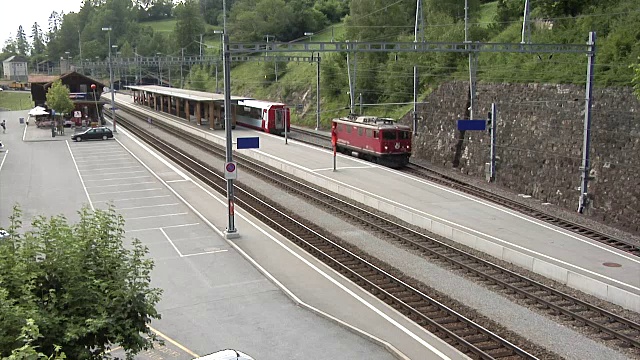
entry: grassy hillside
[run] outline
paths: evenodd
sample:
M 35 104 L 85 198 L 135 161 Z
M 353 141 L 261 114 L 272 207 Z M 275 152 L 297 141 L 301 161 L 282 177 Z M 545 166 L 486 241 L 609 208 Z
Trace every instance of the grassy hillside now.
M 605 7 L 589 9 L 593 12 L 575 17 L 557 19 L 547 23 L 535 22 L 532 28 L 532 42 L 537 43 L 557 44 L 568 43 L 584 44 L 589 31 L 598 31 L 598 52 L 596 58 L 596 86 L 629 85 L 631 77 L 629 67 L 640 55 L 640 14 L 637 10 L 636 0 L 616 0 Z M 415 63 L 420 68 L 421 99 L 440 83 L 453 79 L 468 80 L 468 60 L 464 54 L 441 53 L 428 53 L 417 56 L 402 54 L 390 54 L 377 60 L 380 66 L 371 80 L 375 64 L 366 64 L 365 55 L 358 57 L 358 84 L 356 97 L 361 92 L 379 94 L 376 104 L 383 103 L 390 95 L 399 94 L 400 102 L 411 101 L 412 85 L 412 68 Z M 287 103 L 297 110 L 300 104 L 303 110 L 291 111 L 298 124 L 315 124 L 316 64 L 307 62 L 279 64 L 279 74 L 276 82 L 274 62 L 251 61 L 232 65 L 232 90 L 234 94 Z M 584 55 L 546 54 L 482 53 L 478 59 L 477 77 L 481 82 L 585 83 L 586 59 Z M 349 100 L 346 65 L 336 54 L 322 53 L 321 71 L 324 77 L 333 71 L 333 80 L 322 84 L 322 120 L 326 127 L 332 117 L 346 114 Z M 482 5 L 479 12 L 473 15 L 470 31 L 474 40 L 497 43 L 519 43 L 521 34 L 521 18 L 499 24 L 493 23 L 498 8 L 497 1 Z M 431 26 L 425 31 L 428 41 L 462 41 L 462 23 Z M 337 24 L 314 34 L 311 38 L 302 38 L 299 42 L 343 40 L 346 32 L 344 24 Z M 399 118 L 411 110 L 411 105 L 386 105 L 365 107 L 365 113 Z M 211 34 L 203 40 L 208 46 L 205 53 L 216 54 L 220 46 L 220 36 Z M 175 21 L 159 21 L 149 24 L 159 31 L 172 31 Z M 311 56 L 307 52 L 280 55 Z M 208 89 L 215 89 L 215 82 L 208 81 Z M 219 68 L 219 86 L 222 87 L 222 74 Z

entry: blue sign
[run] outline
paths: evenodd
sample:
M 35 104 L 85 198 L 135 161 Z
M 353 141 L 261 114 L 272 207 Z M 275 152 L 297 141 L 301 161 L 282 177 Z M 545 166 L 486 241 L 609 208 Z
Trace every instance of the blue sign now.
M 259 137 L 252 137 L 240 138 L 241 137 L 237 138 L 237 149 L 244 149 L 259 148 Z
M 471 130 L 480 130 L 478 131 L 486 130 L 487 120 L 482 119 L 484 120 L 457 120 L 457 126 L 458 130 L 462 131 Z

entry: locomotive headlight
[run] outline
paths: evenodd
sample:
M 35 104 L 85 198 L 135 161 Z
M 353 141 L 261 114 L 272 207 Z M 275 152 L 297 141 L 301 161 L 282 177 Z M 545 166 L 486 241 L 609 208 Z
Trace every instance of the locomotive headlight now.
M 386 146 L 384 148 L 386 152 L 388 150 L 388 146 Z

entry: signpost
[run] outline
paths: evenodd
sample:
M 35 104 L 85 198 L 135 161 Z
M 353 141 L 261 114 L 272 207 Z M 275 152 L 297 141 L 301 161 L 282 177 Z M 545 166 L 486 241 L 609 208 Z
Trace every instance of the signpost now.
M 332 126 L 331 135 L 331 139 L 333 150 L 333 170 L 335 173 L 336 169 L 336 158 L 337 138 L 336 123 L 333 123 Z
M 486 130 L 487 121 L 486 119 L 482 119 L 480 120 L 457 120 L 457 126 L 458 130 L 463 131 L 471 130 L 472 131 L 482 131 Z
M 244 149 L 259 148 L 259 137 L 250 137 L 240 138 L 241 137 L 237 138 L 237 149 Z
M 225 179 L 228 180 L 233 180 L 237 179 L 237 163 L 232 161 L 233 162 L 226 162 L 225 165 Z

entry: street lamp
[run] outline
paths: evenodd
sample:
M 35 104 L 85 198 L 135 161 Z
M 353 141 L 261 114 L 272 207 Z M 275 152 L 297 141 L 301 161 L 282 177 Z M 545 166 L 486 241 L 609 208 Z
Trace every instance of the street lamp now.
M 222 30 L 214 30 L 214 34 L 219 34 L 221 35 L 220 46 L 220 58 L 223 58 L 223 45 L 224 31 Z M 216 61 L 216 93 L 219 93 L 218 78 L 218 61 Z
M 315 34 L 312 32 L 306 32 L 305 31 L 304 36 L 309 36 L 309 41 L 311 42 L 312 40 L 312 36 Z
M 156 54 L 158 57 L 158 79 L 159 83 L 158 85 L 162 86 L 162 74 L 161 59 L 160 55 L 162 55 L 162 53 L 161 52 L 157 52 Z
M 111 41 L 110 36 L 112 29 L 111 27 L 102 27 L 102 31 L 108 31 L 108 40 L 109 48 L 108 46 L 109 55 L 108 53 L 109 59 L 109 65 L 111 96 L 111 110 L 113 125 L 113 133 L 116 133 L 116 127 L 115 104 L 113 82 L 112 62 L 111 55 Z

